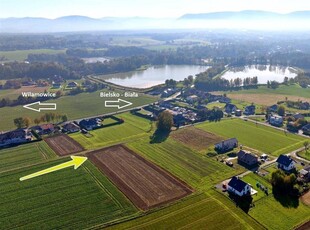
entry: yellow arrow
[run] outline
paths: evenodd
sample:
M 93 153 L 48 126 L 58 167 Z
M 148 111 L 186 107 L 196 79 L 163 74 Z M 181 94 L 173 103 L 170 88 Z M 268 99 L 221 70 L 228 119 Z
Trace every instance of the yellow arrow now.
M 87 157 L 71 156 L 71 158 L 72 160 L 55 166 L 48 168 L 32 174 L 25 176 L 20 178 L 20 181 L 22 181 L 33 178 L 39 176 L 56 171 L 72 166 L 74 166 L 74 169 L 76 169 L 84 163 L 87 159 Z

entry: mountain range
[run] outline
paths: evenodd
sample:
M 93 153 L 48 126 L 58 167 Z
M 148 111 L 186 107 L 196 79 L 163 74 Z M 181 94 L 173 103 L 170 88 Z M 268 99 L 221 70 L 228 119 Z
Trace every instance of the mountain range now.
M 249 11 L 231 12 L 221 12 L 194 14 L 186 14 L 178 18 L 146 18 L 138 17 L 122 18 L 112 17 L 94 18 L 78 15 L 66 16 L 54 19 L 29 17 L 21 18 L 4 18 L 0 19 L 0 33 L 27 33 L 62 32 L 89 31 L 123 30 L 157 29 L 181 29 L 210 27 L 212 28 L 226 26 L 227 24 L 220 24 L 217 22 L 229 22 L 230 25 L 241 26 L 241 27 L 246 25 L 241 22 L 249 23 L 250 22 L 268 22 L 272 25 L 273 22 L 284 24 L 283 22 L 290 22 L 292 27 L 298 25 L 302 28 L 300 23 L 310 25 L 310 11 L 299 11 L 286 14 L 282 14 L 265 11 Z M 255 28 L 255 24 L 250 25 Z

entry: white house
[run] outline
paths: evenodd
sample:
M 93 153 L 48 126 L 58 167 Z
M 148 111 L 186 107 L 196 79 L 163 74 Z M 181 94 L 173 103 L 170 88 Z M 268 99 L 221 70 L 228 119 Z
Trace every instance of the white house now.
M 295 168 L 295 163 L 293 159 L 288 156 L 284 155 L 280 155 L 277 160 L 278 168 L 281 169 L 285 171 L 290 171 Z
M 236 177 L 231 177 L 233 178 L 229 181 L 227 189 L 229 192 L 234 193 L 234 194 L 239 196 L 250 195 L 251 193 L 251 189 L 250 185 L 240 179 L 239 179 Z

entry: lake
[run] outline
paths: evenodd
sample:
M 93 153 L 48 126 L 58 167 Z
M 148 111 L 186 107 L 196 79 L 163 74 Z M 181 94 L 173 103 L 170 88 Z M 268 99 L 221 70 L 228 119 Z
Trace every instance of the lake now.
M 173 79 L 177 81 L 183 80 L 190 75 L 194 76 L 199 73 L 203 72 L 209 68 L 208 66 L 190 65 L 165 65 L 161 66 L 152 66 L 145 70 L 139 71 L 134 71 L 130 72 L 113 74 L 105 75 L 101 75 L 100 78 L 101 78 L 115 84 L 128 87 L 141 88 L 145 88 L 150 87 L 164 83 L 166 79 Z
M 257 76 L 259 85 L 260 84 L 266 84 L 268 80 L 271 81 L 283 82 L 284 78 L 284 77 L 293 78 L 297 75 L 295 70 L 290 67 L 277 66 L 265 65 L 250 65 L 252 66 L 238 67 L 230 68 L 228 71 L 223 74 L 222 78 L 224 78 L 228 80 L 239 78 L 243 79 L 247 77 L 253 77 Z

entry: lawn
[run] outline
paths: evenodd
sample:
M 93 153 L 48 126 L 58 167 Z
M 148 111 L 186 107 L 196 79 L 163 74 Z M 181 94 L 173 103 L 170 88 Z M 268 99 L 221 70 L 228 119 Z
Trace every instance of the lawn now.
M 293 207 L 289 208 L 282 206 L 281 203 L 276 200 L 271 194 L 269 196 L 256 202 L 254 208 L 250 210 L 249 214 L 259 222 L 269 229 L 280 230 L 287 230 L 292 229 L 296 226 L 302 223 L 310 220 L 310 207 L 305 206 L 303 203 L 299 201 L 299 206 L 296 208 Z
M 195 194 L 186 198 L 182 201 L 162 210 L 158 210 L 148 215 L 123 223 L 113 226 L 107 229 L 182 229 L 256 229 L 262 229 L 264 228 L 240 210 L 238 209 L 231 203 L 220 195 L 212 191 L 212 194 Z
M 222 180 L 242 172 L 244 170 L 242 169 L 235 170 L 213 159 L 206 157 L 204 157 L 200 154 L 195 152 L 190 148 L 170 138 L 161 143 L 153 144 L 149 144 L 149 138 L 144 138 L 127 144 L 127 146 L 139 154 L 165 169 L 190 185 L 196 189 L 203 190 L 208 189 Z
M 69 158 L 63 159 L 5 173 L 0 174 L 0 185 L 1 195 L 0 204 L 1 208 L 0 215 L 1 229 L 82 229 L 99 224 L 104 224 L 113 221 L 118 221 L 129 216 L 138 215 L 137 209 L 128 201 L 126 197 L 119 192 L 114 185 L 93 166 L 90 162 L 86 162 L 79 168 L 75 171 L 72 167 L 55 172 L 46 175 L 21 182 L 19 180 L 20 177 L 69 160 Z
M 66 52 L 64 51 L 66 50 L 62 50 L 44 49 L 31 49 L 29 50 L 25 50 L 7 51 L 0 51 L 0 57 L 4 56 L 4 57 L 10 61 L 22 61 L 26 60 L 29 54 L 58 54 Z
M 126 142 L 134 139 L 138 139 L 144 136 L 148 136 L 147 131 L 150 130 L 151 125 L 148 120 L 128 113 L 124 113 L 117 116 L 118 117 L 124 119 L 124 123 L 91 131 L 89 137 L 83 134 L 79 133 L 74 133 L 69 136 L 74 139 L 80 143 L 85 149 L 94 149 L 120 143 Z
M 257 191 L 257 194 L 252 196 L 253 198 L 254 203 L 262 198 L 267 197 L 267 196 L 260 188 L 255 185 L 258 183 L 259 183 L 265 187 L 269 188 L 268 189 L 269 194 L 271 197 L 272 188 L 271 184 L 270 184 L 265 180 L 261 177 L 255 174 L 251 173 L 247 175 L 243 177 L 242 176 L 242 180 L 250 184 L 251 184 L 252 188 Z
M 106 100 L 115 100 L 115 98 L 109 98 L 104 99 L 99 97 L 99 92 L 95 92 L 91 93 L 83 93 L 73 96 L 65 96 L 58 98 L 60 99 L 45 101 L 48 103 L 57 103 L 57 109 L 55 112 L 63 114 L 67 114 L 69 120 L 72 120 L 92 116 L 100 115 L 118 111 L 118 108 L 107 108 L 104 106 Z M 0 126 L 0 130 L 11 130 L 15 128 L 13 121 L 13 119 L 19 116 L 29 117 L 33 119 L 41 116 L 38 112 L 25 109 L 21 106 L 15 106 L 13 107 L 8 107 L 0 108 L 1 120 Z M 139 94 L 139 98 L 123 98 L 133 103 L 134 104 L 123 109 L 127 109 L 151 103 L 157 100 L 156 98 L 142 94 Z
M 10 148 L 2 149 L 0 151 L 0 173 L 6 171 L 23 167 L 39 163 L 45 161 L 49 159 L 56 158 L 56 154 L 49 147 L 45 142 L 41 141 L 41 142 L 30 143 Z
M 285 154 L 297 149 L 303 146 L 303 142 L 307 139 L 292 133 L 283 133 L 285 132 L 263 125 L 253 123 L 255 122 L 246 121 L 239 119 L 226 119 L 219 122 L 206 122 L 202 124 L 195 126 L 206 131 L 212 132 L 216 134 L 225 138 L 232 138 L 234 137 L 238 139 L 240 145 L 244 145 L 249 147 L 271 155 L 278 156 L 281 154 Z

